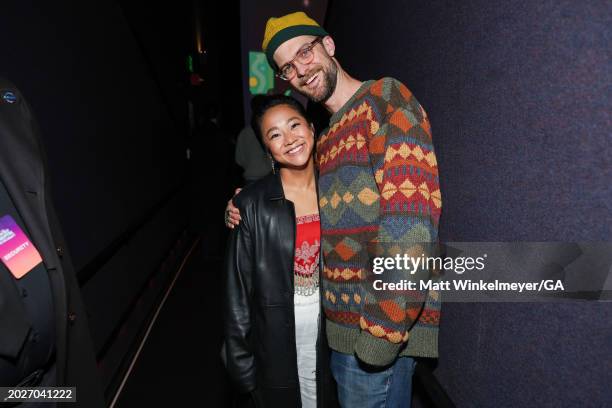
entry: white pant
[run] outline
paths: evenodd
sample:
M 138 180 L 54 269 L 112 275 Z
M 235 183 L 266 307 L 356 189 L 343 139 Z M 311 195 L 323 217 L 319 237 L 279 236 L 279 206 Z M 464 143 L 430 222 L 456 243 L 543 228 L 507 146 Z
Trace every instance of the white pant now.
M 302 408 L 316 408 L 316 344 L 318 331 L 319 317 L 319 288 L 311 296 L 305 296 L 294 294 L 294 305 L 297 359 L 298 372 L 302 405 Z

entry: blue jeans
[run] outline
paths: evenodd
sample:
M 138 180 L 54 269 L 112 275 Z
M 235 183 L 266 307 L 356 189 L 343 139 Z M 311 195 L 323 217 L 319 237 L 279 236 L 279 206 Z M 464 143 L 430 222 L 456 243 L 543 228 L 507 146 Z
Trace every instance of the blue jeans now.
M 400 357 L 390 366 L 382 368 L 377 368 L 364 365 L 355 356 L 332 351 L 331 360 L 331 368 L 332 374 L 338 385 L 338 398 L 342 408 L 409 408 L 411 404 L 412 386 L 412 378 L 416 361 L 410 357 Z

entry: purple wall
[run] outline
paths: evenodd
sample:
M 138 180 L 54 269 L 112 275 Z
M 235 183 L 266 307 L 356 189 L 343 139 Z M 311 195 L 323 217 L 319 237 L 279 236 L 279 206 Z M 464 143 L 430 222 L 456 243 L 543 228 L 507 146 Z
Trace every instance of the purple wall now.
M 443 201 L 440 238 L 446 241 L 610 241 L 612 220 L 612 140 L 610 136 L 610 6 L 605 0 L 587 0 L 578 6 L 572 1 L 470 0 L 465 2 L 392 0 L 384 2 L 331 0 L 325 26 L 336 40 L 338 61 L 360 80 L 392 75 L 406 83 L 429 113 L 440 172 Z M 458 407 L 581 406 L 612 406 L 610 356 L 612 352 L 612 303 L 578 302 L 562 304 L 444 304 L 441 319 L 440 358 L 434 373 Z

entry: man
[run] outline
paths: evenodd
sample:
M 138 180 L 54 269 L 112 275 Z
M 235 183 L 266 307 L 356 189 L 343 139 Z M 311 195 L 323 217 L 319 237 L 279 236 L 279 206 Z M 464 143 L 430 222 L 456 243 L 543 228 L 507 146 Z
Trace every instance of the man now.
M 75 407 L 104 407 L 104 401 L 101 386 L 98 380 L 93 351 L 86 316 L 77 282 L 51 200 L 46 165 L 35 122 L 27 103 L 13 84 L 0 77 L 0 322 L 0 386 L 13 387 L 30 387 L 55 386 L 76 387 L 76 402 L 56 405 Z M 52 407 L 55 403 L 23 402 L 19 407 Z
M 329 125 L 317 141 L 318 185 L 324 267 L 321 277 L 328 341 L 332 351 L 331 369 L 338 384 L 339 401 L 343 407 L 368 407 L 381 406 L 410 407 L 414 357 L 437 357 L 437 339 L 440 307 L 438 291 L 419 291 L 418 279 L 428 279 L 431 271 L 421 268 L 412 272 L 393 261 L 397 255 L 418 256 L 431 254 L 431 243 L 437 243 L 441 198 L 437 167 L 427 115 L 410 91 L 400 82 L 391 78 L 362 82 L 350 76 L 341 66 L 335 56 L 335 43 L 326 31 L 301 11 L 268 21 L 262 47 L 277 75 L 314 102 L 322 103 L 332 114 Z M 415 290 L 392 291 L 375 289 L 382 283 L 399 282 L 403 280 L 416 282 Z M 373 268 L 376 258 L 392 258 L 382 274 L 374 273 Z M 239 223 L 239 216 L 233 207 L 228 206 L 227 225 Z

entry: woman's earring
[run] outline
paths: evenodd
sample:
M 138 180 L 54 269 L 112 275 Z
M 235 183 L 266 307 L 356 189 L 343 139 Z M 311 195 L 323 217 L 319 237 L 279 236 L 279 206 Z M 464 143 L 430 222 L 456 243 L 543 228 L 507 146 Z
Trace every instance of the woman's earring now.
M 271 154 L 268 151 L 268 156 L 270 159 L 271 163 L 272 173 L 275 174 L 275 163 L 273 158 Z

